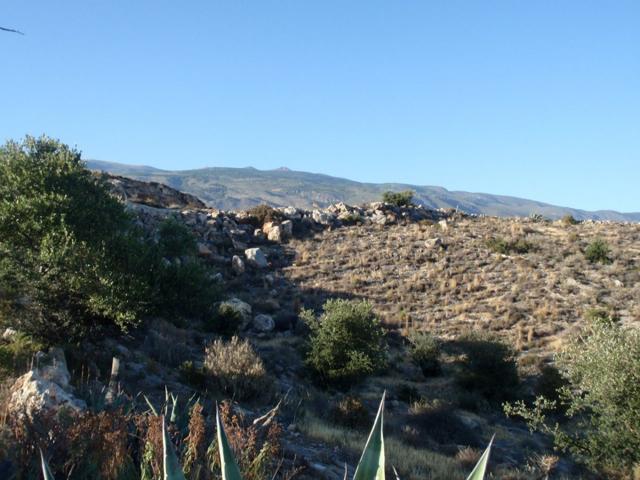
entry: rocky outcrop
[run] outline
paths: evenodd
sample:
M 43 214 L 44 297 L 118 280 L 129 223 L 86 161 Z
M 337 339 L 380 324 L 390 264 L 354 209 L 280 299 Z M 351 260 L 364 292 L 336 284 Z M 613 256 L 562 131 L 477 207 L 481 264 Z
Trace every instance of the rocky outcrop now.
M 38 366 L 18 378 L 10 390 L 10 397 L 8 407 L 10 414 L 21 416 L 25 415 L 31 418 L 35 415 L 42 413 L 56 412 L 61 409 L 66 408 L 76 411 L 84 410 L 86 406 L 84 401 L 74 396 L 70 381 L 70 376 L 62 349 L 54 348 L 46 355 L 39 352 L 37 359 Z
M 111 187 L 114 194 L 123 201 L 146 205 L 159 208 L 206 208 L 205 204 L 195 196 L 181 192 L 175 189 L 163 184 L 155 182 L 144 182 L 125 177 L 106 174 L 102 175 Z

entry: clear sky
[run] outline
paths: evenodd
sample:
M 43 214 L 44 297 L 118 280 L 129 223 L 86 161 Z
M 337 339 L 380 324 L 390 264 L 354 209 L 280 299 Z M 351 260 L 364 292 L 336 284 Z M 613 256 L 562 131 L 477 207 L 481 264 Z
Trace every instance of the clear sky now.
M 640 211 L 640 0 L 591 1 L 321 0 L 189 1 L 3 0 L 0 6 L 0 26 L 21 29 L 25 36 L 0 31 L 0 138 L 5 139 L 45 133 L 82 149 L 84 157 L 172 169 L 220 166 L 275 168 L 280 166 L 373 182 L 399 182 L 443 186 L 449 189 L 514 195 L 577 208 Z

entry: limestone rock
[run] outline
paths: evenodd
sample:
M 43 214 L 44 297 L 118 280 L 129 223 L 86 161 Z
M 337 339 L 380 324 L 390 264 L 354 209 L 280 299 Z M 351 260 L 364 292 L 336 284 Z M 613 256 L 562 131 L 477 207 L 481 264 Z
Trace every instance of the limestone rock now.
M 70 376 L 62 350 L 55 348 L 47 355 L 41 354 L 39 362 L 41 366 L 35 368 L 18 378 L 11 388 L 8 409 L 14 415 L 26 415 L 31 418 L 38 413 L 45 412 L 57 411 L 63 408 L 69 408 L 76 411 L 86 410 L 86 403 L 82 400 L 75 397 L 69 384 Z
M 269 241 L 271 241 L 279 243 L 283 241 L 284 239 L 284 235 L 282 230 L 280 226 L 272 226 L 268 231 L 267 237 Z
M 228 300 L 219 303 L 218 308 L 225 306 L 230 308 L 241 316 L 242 322 L 240 328 L 243 329 L 252 322 L 252 307 L 247 303 L 235 297 Z
M 260 248 L 250 248 L 245 250 L 245 255 L 249 264 L 255 267 L 260 268 L 267 268 L 268 264 L 266 256 Z

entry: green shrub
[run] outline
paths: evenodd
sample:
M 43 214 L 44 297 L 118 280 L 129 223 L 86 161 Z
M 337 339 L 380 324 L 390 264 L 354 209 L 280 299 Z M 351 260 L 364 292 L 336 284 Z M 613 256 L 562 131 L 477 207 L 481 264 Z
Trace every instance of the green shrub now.
M 0 340 L 0 382 L 7 376 L 21 373 L 29 368 L 31 362 L 36 352 L 44 350 L 44 346 L 26 335 L 17 333 L 14 337 L 7 341 Z
M 9 323 L 21 331 L 49 342 L 64 341 L 88 335 L 101 325 L 115 324 L 124 329 L 136 324 L 148 309 L 151 292 L 146 277 L 146 269 L 141 260 L 146 257 L 146 245 L 123 206 L 110 193 L 107 185 L 84 168 L 79 152 L 47 137 L 26 137 L 22 143 L 10 142 L 0 149 L 0 295 L 0 306 Z
M 410 345 L 410 356 L 412 360 L 422 371 L 425 377 L 437 375 L 441 369 L 439 360 L 440 352 L 440 345 L 438 339 L 426 332 L 412 332 L 408 338 Z
M 486 241 L 486 245 L 494 252 L 507 255 L 512 253 L 521 254 L 525 254 L 533 250 L 533 244 L 523 239 L 506 240 L 499 237 L 493 237 Z
M 386 352 L 387 348 L 383 330 L 369 303 L 364 301 L 351 301 L 339 299 L 333 299 L 326 302 L 323 307 L 324 313 L 318 318 L 310 311 L 303 311 L 301 317 L 310 328 L 309 350 L 307 356 L 307 363 L 316 373 L 323 382 L 342 384 L 360 379 L 384 368 L 386 364 Z
M 544 365 L 540 370 L 540 375 L 536 381 L 535 390 L 536 396 L 541 396 L 549 400 L 558 401 L 559 399 L 561 389 L 567 385 L 567 382 L 558 369 L 558 368 L 552 365 Z
M 557 356 L 557 364 L 568 385 L 560 388 L 558 402 L 540 397 L 530 407 L 521 402 L 505 406 L 506 414 L 523 416 L 532 429 L 543 431 L 553 436 L 557 449 L 571 452 L 580 460 L 603 474 L 605 479 L 617 476 L 631 479 L 633 470 L 640 462 L 640 396 L 640 330 L 633 328 L 624 328 L 618 324 L 595 322 L 586 331 L 572 340 Z M 554 418 L 548 419 L 548 413 L 554 413 L 559 403 L 566 411 L 566 422 L 559 422 Z
M 197 250 L 197 242 L 192 232 L 182 223 L 174 218 L 168 218 L 161 223 L 158 229 L 158 244 L 159 254 L 163 257 L 168 258 L 186 256 L 192 256 L 196 254 Z
M 519 380 L 515 355 L 512 348 L 495 337 L 491 335 L 478 332 L 473 332 L 459 337 L 457 342 L 464 352 L 465 357 L 456 375 L 459 385 L 464 388 L 479 393 L 489 401 L 502 401 L 514 397 L 519 384 Z
M 412 205 L 413 201 L 414 192 L 409 190 L 408 191 L 398 192 L 387 191 L 383 193 L 382 198 L 383 202 L 397 207 L 408 206 Z
M 601 239 L 596 239 L 588 245 L 584 253 L 587 260 L 591 263 L 596 263 L 607 264 L 611 263 L 610 254 L 611 253 L 609 245 L 605 241 Z
M 228 304 L 221 303 L 211 316 L 206 325 L 206 330 L 228 336 L 232 335 L 237 332 L 242 322 L 242 316 L 238 311 Z

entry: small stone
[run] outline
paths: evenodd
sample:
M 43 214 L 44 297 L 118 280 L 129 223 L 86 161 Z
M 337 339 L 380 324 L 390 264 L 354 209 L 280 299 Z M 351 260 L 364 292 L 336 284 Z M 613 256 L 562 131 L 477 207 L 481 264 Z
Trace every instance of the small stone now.
M 198 243 L 197 247 L 198 249 L 198 254 L 201 256 L 208 256 L 212 254 L 211 250 L 206 244 L 202 243 Z
M 438 237 L 439 238 L 427 239 L 425 242 L 425 246 L 428 248 L 432 249 L 438 247 L 442 248 L 443 244 L 442 239 Z
M 244 274 L 245 270 L 245 266 L 244 262 L 238 255 L 234 255 L 231 262 L 232 266 L 232 270 L 238 275 Z

